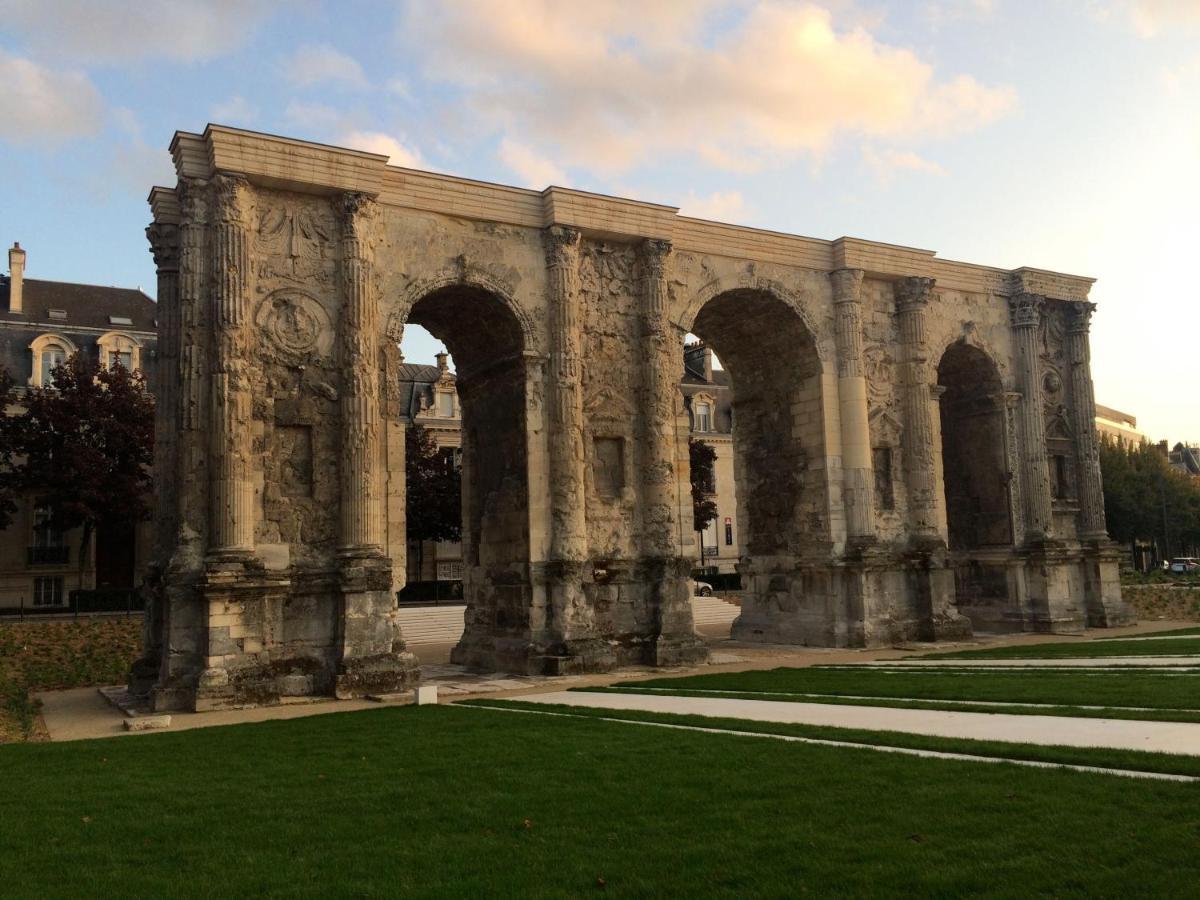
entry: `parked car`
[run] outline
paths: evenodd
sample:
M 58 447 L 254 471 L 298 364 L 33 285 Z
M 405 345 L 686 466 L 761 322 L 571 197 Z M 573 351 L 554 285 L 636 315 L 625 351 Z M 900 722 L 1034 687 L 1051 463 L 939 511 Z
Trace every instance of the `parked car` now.
M 1176 558 L 1171 561 L 1170 568 L 1170 572 L 1178 574 L 1190 573 L 1200 571 L 1200 559 L 1194 558 Z
M 693 581 L 693 594 L 697 596 L 708 597 L 713 595 L 713 587 L 708 583 L 701 581 Z

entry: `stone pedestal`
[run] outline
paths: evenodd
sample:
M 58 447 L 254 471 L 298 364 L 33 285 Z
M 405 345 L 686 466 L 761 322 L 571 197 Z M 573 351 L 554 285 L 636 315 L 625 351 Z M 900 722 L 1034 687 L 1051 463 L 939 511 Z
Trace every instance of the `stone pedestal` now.
M 1106 540 L 1097 540 L 1084 543 L 1082 558 L 1086 622 L 1088 627 L 1114 627 L 1135 624 L 1137 620 L 1135 611 L 1122 597 L 1119 575 L 1119 565 L 1124 551 L 1116 543 Z
M 397 622 L 395 600 L 391 592 L 391 561 L 380 554 L 344 551 L 339 554 L 341 602 L 342 606 L 338 639 L 339 660 L 334 681 L 334 694 L 339 698 L 361 697 L 370 694 L 394 693 L 414 686 L 420 679 L 419 661 L 407 650 Z
M 1072 575 L 1077 573 L 1078 552 L 1067 547 L 1063 542 L 1050 540 L 1030 542 L 1021 554 L 1025 557 L 1025 576 L 1027 597 L 1025 603 L 1025 630 L 1035 632 L 1066 633 L 1080 633 L 1085 627 L 1085 613 L 1080 584 L 1072 585 Z

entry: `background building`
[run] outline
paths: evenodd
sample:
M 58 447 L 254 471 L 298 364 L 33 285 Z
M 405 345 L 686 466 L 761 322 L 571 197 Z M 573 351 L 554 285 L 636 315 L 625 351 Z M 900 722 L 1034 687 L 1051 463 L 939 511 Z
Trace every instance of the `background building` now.
M 152 372 L 156 349 L 156 305 L 142 290 L 79 284 L 25 278 L 27 253 L 16 243 L 8 252 L 10 275 L 0 280 L 0 363 L 17 382 L 17 401 L 26 388 L 50 384 L 52 369 L 78 351 L 108 367 L 118 362 L 131 370 Z M 66 606 L 72 590 L 100 588 L 130 590 L 140 583 L 142 572 L 149 559 L 151 523 L 130 523 L 127 530 L 95 533 L 81 566 L 80 529 L 63 533 L 49 526 L 49 510 L 39 508 L 31 496 L 20 503 L 10 526 L 0 532 L 0 608 Z M 5 412 L 20 412 L 19 405 Z
M 1095 423 L 1097 431 L 1101 437 L 1115 440 L 1122 444 L 1137 445 L 1147 440 L 1146 435 L 1138 430 L 1136 416 L 1097 404 L 1096 409 Z

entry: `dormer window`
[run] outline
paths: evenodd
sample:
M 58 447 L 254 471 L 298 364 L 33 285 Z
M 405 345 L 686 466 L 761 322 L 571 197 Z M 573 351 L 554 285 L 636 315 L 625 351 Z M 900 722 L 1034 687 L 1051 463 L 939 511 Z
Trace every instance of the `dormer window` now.
M 32 356 L 32 367 L 29 383 L 36 387 L 49 387 L 53 385 L 52 371 L 56 367 L 64 364 L 76 348 L 67 338 L 54 334 L 46 334 L 38 337 L 30 345 Z
M 112 369 L 119 365 L 128 371 L 133 371 L 140 368 L 140 345 L 132 338 L 124 333 L 116 332 L 110 332 L 100 337 L 98 343 L 101 363 L 105 369 Z
M 437 392 L 437 414 L 442 417 L 451 418 L 454 416 L 454 394 L 444 391 Z
M 123 316 L 110 315 L 109 318 L 110 324 L 115 325 L 128 326 L 132 326 L 133 322 L 131 318 Z
M 64 321 L 69 317 L 65 310 L 57 309 L 48 309 L 48 316 L 50 319 Z

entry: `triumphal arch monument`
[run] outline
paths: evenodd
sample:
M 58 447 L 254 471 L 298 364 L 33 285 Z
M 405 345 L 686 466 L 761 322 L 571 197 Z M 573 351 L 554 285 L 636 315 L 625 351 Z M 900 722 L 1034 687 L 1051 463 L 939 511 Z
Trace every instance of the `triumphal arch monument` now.
M 130 680 L 159 709 L 271 703 L 292 695 L 390 693 L 414 683 L 419 669 L 394 619 L 405 566 L 404 430 L 398 407 L 398 343 L 408 322 L 424 326 L 453 353 L 463 413 L 463 546 L 467 628 L 452 658 L 470 667 L 525 673 L 600 671 L 627 664 L 674 665 L 702 660 L 706 649 L 693 632 L 689 577 L 696 560 L 688 471 L 688 417 L 679 388 L 685 334 L 698 335 L 718 353 L 732 381 L 743 610 L 732 631 L 739 640 L 852 647 L 963 637 L 977 631 L 1070 631 L 1131 621 L 1116 578 L 1118 554 L 1106 537 L 1089 359 L 1090 279 L 1025 268 L 1011 270 L 940 260 L 933 252 L 849 238 L 827 241 L 697 220 L 666 206 L 554 187 L 538 192 L 388 166 L 386 157 L 211 125 L 201 134 L 178 132 L 171 147 L 179 182 L 152 190 L 149 238 L 159 271 L 158 559 L 147 617 L 147 647 Z

